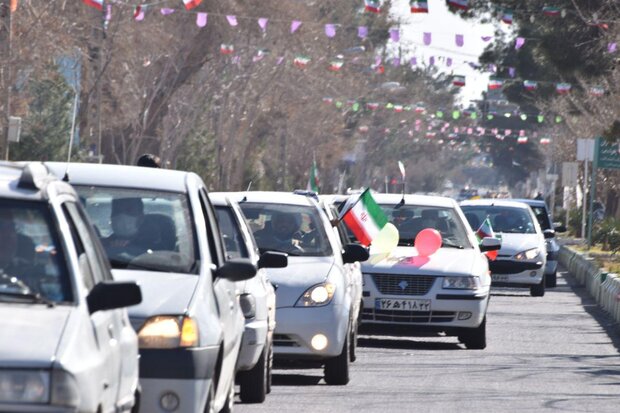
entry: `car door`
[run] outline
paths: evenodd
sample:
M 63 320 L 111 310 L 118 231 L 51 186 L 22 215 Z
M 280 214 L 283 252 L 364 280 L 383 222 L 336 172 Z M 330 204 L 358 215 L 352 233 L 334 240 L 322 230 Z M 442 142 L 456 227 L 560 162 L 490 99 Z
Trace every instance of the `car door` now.
M 118 399 L 121 377 L 121 357 L 122 349 L 119 341 L 121 337 L 121 310 L 96 311 L 90 318 L 93 326 L 93 330 L 98 347 L 92 351 L 97 351 L 99 360 L 92 364 L 97 371 L 93 371 L 94 375 L 99 376 L 101 380 L 101 388 L 96 391 L 102 395 L 99 402 L 102 406 L 102 412 L 114 411 Z M 65 202 L 62 208 L 71 232 L 83 283 L 89 293 L 97 283 L 107 280 L 112 280 L 107 266 L 102 267 L 101 259 L 98 255 L 93 239 L 92 230 L 79 211 L 79 207 L 74 202 Z
M 217 391 L 216 398 L 220 395 L 221 390 L 232 383 L 234 378 L 238 352 L 244 327 L 244 319 L 238 301 L 236 283 L 216 276 L 214 271 L 213 277 L 215 294 L 224 338 L 224 353 L 220 381 Z M 200 199 L 205 221 L 211 256 L 216 269 L 223 264 L 225 255 L 222 241 L 215 213 L 205 191 L 200 190 Z

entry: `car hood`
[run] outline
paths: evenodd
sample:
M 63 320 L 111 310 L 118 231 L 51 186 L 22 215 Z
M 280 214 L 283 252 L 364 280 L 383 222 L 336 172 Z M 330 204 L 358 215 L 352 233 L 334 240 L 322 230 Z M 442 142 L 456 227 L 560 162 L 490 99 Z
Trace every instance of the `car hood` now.
M 44 305 L 22 305 L 0 303 L 0 368 L 7 367 L 50 368 L 52 362 L 56 355 L 57 349 L 69 316 L 74 307 L 70 306 L 57 306 L 50 308 Z
M 541 235 L 537 234 L 523 234 L 501 233 L 501 248 L 498 253 L 499 256 L 510 257 L 520 252 L 533 248 L 540 247 L 544 244 L 541 243 Z M 542 252 L 545 252 L 544 246 Z
M 362 272 L 367 273 L 414 274 L 419 275 L 471 275 L 477 258 L 481 254 L 474 248 L 464 249 L 441 248 L 433 254 L 427 257 L 418 256 L 416 248 L 408 246 L 409 247 L 398 247 L 390 254 L 372 254 L 368 261 L 362 263 Z
M 135 306 L 128 307 L 128 312 L 134 326 L 136 329 L 135 320 L 143 320 L 151 316 L 165 314 L 169 315 L 178 314 L 183 314 L 186 310 L 194 293 L 200 276 L 193 274 L 186 274 L 131 270 L 113 270 L 114 278 L 121 281 L 136 281 L 139 285 L 141 289 L 143 298 L 141 303 Z
M 294 257 L 288 256 L 288 266 L 284 268 L 267 269 L 268 277 L 276 290 L 276 304 L 278 308 L 285 307 L 292 307 L 303 293 L 311 286 L 324 282 L 334 264 L 334 257 Z

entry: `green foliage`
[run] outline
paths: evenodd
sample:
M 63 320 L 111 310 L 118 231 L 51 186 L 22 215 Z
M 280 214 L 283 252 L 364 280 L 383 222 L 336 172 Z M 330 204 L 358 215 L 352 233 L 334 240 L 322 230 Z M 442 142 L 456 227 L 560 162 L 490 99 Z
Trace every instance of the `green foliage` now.
M 19 143 L 13 143 L 10 148 L 12 160 L 26 160 L 57 161 L 66 160 L 68 144 L 71 130 L 71 123 L 73 96 L 72 90 L 57 70 L 49 70 L 45 77 L 32 79 L 27 86 L 28 99 L 28 112 L 23 118 L 21 139 Z
M 620 220 L 609 218 L 597 224 L 594 228 L 592 240 L 593 244 L 601 244 L 603 249 L 615 253 L 620 250 Z

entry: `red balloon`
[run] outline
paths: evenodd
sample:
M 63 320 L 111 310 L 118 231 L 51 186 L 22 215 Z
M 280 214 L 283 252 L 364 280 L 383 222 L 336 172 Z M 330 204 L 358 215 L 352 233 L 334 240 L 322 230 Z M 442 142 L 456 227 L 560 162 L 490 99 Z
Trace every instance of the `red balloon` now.
M 440 248 L 442 243 L 442 239 L 441 234 L 436 230 L 431 228 L 427 228 L 420 231 L 416 236 L 414 244 L 420 256 L 428 256 L 433 254 Z

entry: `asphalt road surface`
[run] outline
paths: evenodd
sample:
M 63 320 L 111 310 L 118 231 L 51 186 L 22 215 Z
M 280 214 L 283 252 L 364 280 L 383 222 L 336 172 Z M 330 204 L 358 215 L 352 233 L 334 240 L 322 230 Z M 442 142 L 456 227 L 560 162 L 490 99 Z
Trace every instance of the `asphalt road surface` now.
M 487 322 L 487 348 L 483 350 L 467 350 L 453 337 L 420 337 L 406 338 L 375 336 L 360 336 L 358 358 L 351 366 L 351 382 L 346 386 L 327 386 L 322 379 L 322 370 L 275 370 L 272 392 L 263 404 L 235 404 L 235 412 L 484 412 L 527 412 L 548 410 L 578 412 L 620 412 L 620 326 L 597 307 L 584 288 L 576 286 L 572 279 L 564 274 L 558 278 L 558 287 L 550 289 L 543 298 L 529 297 L 529 290 L 495 289 L 492 293 Z

